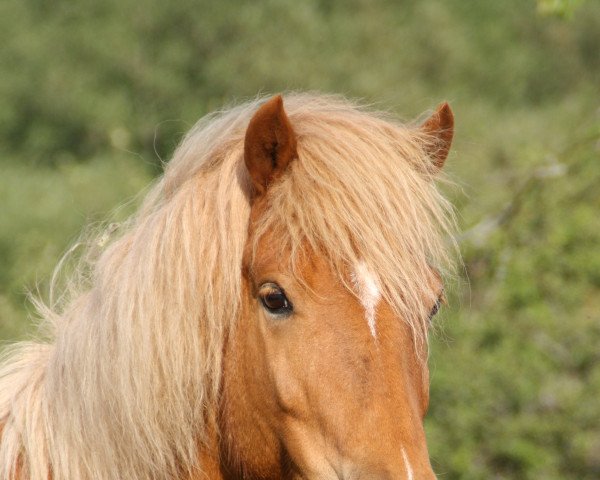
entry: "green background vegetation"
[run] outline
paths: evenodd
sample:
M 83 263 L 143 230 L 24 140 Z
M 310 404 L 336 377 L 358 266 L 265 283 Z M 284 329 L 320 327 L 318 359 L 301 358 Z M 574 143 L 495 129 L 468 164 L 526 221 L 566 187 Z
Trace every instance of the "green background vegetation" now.
M 409 119 L 449 99 L 457 117 L 456 142 L 446 169 L 462 188 L 450 190 L 464 234 L 459 238 L 464 262 L 432 345 L 431 409 L 426 423 L 433 465 L 442 479 L 600 479 L 600 2 L 559 0 L 483 2 L 459 0 L 397 1 L 311 0 L 180 2 L 118 0 L 74 1 L 4 0 L 0 8 L 0 340 L 22 339 L 33 331 L 26 291 L 46 288 L 54 265 L 86 224 L 131 213 L 144 187 L 155 177 L 181 137 L 200 116 L 219 107 L 261 93 L 311 89 L 341 93 L 375 103 Z M 113 209 L 131 199 L 115 214 Z

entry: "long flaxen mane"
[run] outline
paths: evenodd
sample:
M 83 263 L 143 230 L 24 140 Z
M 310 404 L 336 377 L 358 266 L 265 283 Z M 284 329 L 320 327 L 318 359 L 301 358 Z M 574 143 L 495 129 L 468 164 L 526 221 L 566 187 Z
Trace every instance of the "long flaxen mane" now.
M 18 471 L 23 478 L 63 480 L 72 479 L 167 479 L 202 470 L 197 453 L 216 424 L 224 337 L 237 319 L 241 300 L 242 256 L 247 239 L 251 189 L 243 158 L 244 133 L 251 117 L 261 103 L 260 99 L 202 119 L 183 140 L 164 172 L 125 231 L 107 246 L 87 268 L 91 276 L 61 308 L 39 308 L 50 331 L 50 341 L 17 344 L 6 352 L 0 371 L 0 480 L 12 480 Z M 283 101 L 298 140 L 298 159 L 269 191 L 270 202 L 257 227 L 257 237 L 268 231 L 276 231 L 283 249 L 294 252 L 293 260 L 308 247 L 325 256 L 344 281 L 348 266 L 364 262 L 376 276 L 386 300 L 422 342 L 427 336 L 427 309 L 436 293 L 424 286 L 433 266 L 443 269 L 449 266 L 448 244 L 453 223 L 451 210 L 432 180 L 436 172 L 428 155 L 433 140 L 415 126 L 404 126 L 383 114 L 372 113 L 338 97 L 291 93 Z

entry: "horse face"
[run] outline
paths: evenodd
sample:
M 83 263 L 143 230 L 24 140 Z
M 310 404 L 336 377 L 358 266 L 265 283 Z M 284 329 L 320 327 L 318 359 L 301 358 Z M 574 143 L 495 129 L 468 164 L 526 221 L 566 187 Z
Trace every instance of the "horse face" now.
M 295 138 L 279 97 L 263 106 L 251 121 L 246 137 L 246 163 L 254 188 L 248 243 L 244 257 L 242 314 L 225 347 L 221 425 L 223 448 L 227 452 L 224 471 L 247 478 L 300 478 L 321 479 L 354 478 L 393 479 L 434 478 L 429 462 L 422 422 L 428 406 L 428 374 L 425 347 L 414 338 L 406 322 L 396 316 L 382 296 L 374 276 L 364 264 L 349 266 L 342 279 L 319 253 L 306 246 L 294 269 L 290 268 L 290 253 L 279 243 L 276 232 L 262 233 L 254 244 L 255 224 L 269 205 L 268 189 L 295 157 Z M 441 293 L 443 285 L 434 271 L 422 280 Z M 435 128 L 435 122 L 427 121 L 426 128 Z M 438 310 L 432 301 L 431 312 Z
M 226 373 L 226 401 L 235 420 L 224 427 L 232 440 L 233 458 L 244 459 L 245 469 L 274 474 L 272 478 L 311 478 L 315 479 L 364 477 L 377 479 L 398 478 L 430 478 L 432 474 L 428 458 L 422 422 L 428 403 L 428 370 L 422 359 L 426 352 L 419 351 L 405 322 L 395 316 L 385 301 L 380 299 L 369 273 L 360 265 L 348 272 L 348 283 L 357 290 L 350 291 L 318 255 L 307 255 L 298 272 L 293 273 L 286 269 L 287 262 L 273 248 L 276 239 L 266 236 L 261 239 L 252 264 L 247 266 L 244 281 L 244 317 L 232 335 L 227 363 L 232 370 Z

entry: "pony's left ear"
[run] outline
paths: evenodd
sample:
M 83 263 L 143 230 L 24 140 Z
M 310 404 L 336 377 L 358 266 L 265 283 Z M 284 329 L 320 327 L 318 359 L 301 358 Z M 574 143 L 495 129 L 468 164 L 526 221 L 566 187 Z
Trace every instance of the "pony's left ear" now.
M 282 97 L 278 95 L 269 100 L 260 107 L 250 121 L 245 135 L 244 152 L 244 161 L 253 184 L 255 197 L 265 193 L 270 184 L 284 173 L 290 162 L 297 156 L 296 145 L 296 136 L 284 109 Z
M 440 170 L 443 166 L 450 150 L 454 132 L 454 115 L 448 103 L 444 102 L 443 104 L 439 105 L 435 112 L 422 124 L 420 128 L 427 136 L 426 151 L 433 163 L 435 169 Z

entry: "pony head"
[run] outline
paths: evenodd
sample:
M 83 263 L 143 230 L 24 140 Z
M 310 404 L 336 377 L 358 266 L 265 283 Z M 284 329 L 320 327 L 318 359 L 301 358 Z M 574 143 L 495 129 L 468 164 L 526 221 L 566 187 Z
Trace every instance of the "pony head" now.
M 48 342 L 15 346 L 0 365 L 0 479 L 70 480 L 205 478 L 218 479 L 432 478 L 422 422 L 428 406 L 427 334 L 443 293 L 442 277 L 451 267 L 452 210 L 434 183 L 449 151 L 454 117 L 445 103 L 423 125 L 407 126 L 338 98 L 315 95 L 295 94 L 257 101 L 204 118 L 183 140 L 165 171 L 123 233 L 82 267 L 82 280 L 60 308 L 39 307 L 51 334 Z
M 427 330 L 444 294 L 439 268 L 445 261 L 438 228 L 447 225 L 432 178 L 443 165 L 452 140 L 453 116 L 446 103 L 418 129 L 402 128 L 360 111 L 340 109 L 338 105 L 312 109 L 292 101 L 292 112 L 287 116 L 280 96 L 263 104 L 250 121 L 245 134 L 244 162 L 251 184 L 251 207 L 248 234 L 243 256 L 241 313 L 225 345 L 221 430 L 227 471 L 253 478 L 356 478 L 393 479 L 432 478 L 422 422 L 428 407 L 428 370 L 425 362 Z

